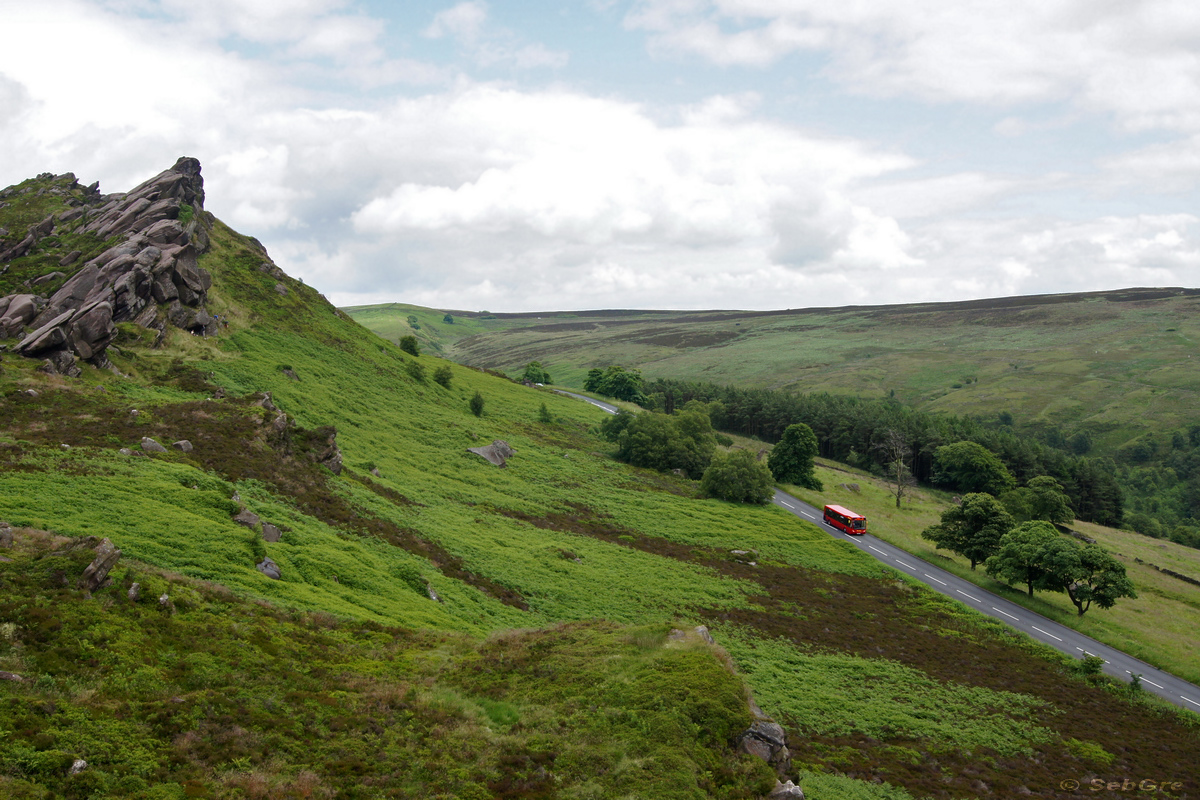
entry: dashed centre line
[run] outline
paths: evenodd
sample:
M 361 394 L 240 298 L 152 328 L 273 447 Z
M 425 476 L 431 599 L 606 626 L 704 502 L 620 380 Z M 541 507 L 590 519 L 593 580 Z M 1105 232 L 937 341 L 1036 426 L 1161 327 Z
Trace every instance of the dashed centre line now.
M 795 506 L 785 501 L 780 501 L 781 504 L 786 507 L 790 509 L 795 509 Z
M 806 512 L 802 510 L 801 509 L 801 514 L 806 517 L 810 519 L 817 519 L 817 517 Z
M 887 555 L 885 551 L 880 550 L 880 549 L 875 547 L 872 545 L 868 545 L 869 548 L 875 551 L 884 555 Z
M 992 610 L 1002 614 L 1016 621 L 1020 621 L 1018 617 L 1016 617 L 1009 613 L 995 607 L 992 607 Z
M 961 590 L 956 590 L 956 592 L 976 602 L 983 602 L 978 599 L 972 596 Z
M 925 577 L 939 584 L 944 586 L 948 585 L 946 582 L 942 581 L 927 573 L 923 573 Z
M 1160 689 L 1164 689 L 1164 687 L 1158 684 L 1143 677 L 1141 677 L 1140 680 L 1145 683 L 1147 683 Z M 1134 675 L 1130 670 L 1126 670 L 1126 674 Z
M 1035 630 L 1047 636 L 1049 636 L 1057 641 L 1062 642 L 1062 639 L 1054 635 L 1035 626 L 1030 626 Z
M 1185 696 L 1180 695 L 1181 699 L 1182 699 L 1191 704 L 1200 707 L 1200 702 L 1195 701 L 1190 699 Z
M 895 559 L 897 563 L 909 569 L 916 569 L 916 568 L 904 562 L 899 559 Z

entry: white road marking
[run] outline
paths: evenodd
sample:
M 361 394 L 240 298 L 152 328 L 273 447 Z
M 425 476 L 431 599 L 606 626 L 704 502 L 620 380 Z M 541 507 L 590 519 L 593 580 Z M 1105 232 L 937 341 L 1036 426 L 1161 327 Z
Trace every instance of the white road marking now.
M 1006 616 L 1016 621 L 1020 621 L 1018 618 L 1010 614 L 995 607 L 992 607 L 992 611 L 993 610 Z
M 956 592 L 963 595 L 976 602 L 983 602 L 978 599 L 966 593 L 961 590 L 956 590 Z
M 884 555 L 887 555 L 886 552 L 879 549 L 871 545 L 868 545 L 869 548 Z
M 1058 641 L 1062 642 L 1063 640 L 1058 637 L 1035 626 L 1030 626 L 1035 630 L 1040 632 Z
M 1180 695 L 1181 699 L 1185 700 L 1185 701 L 1197 706 L 1200 707 L 1200 702 L 1194 701 L 1184 696 Z
M 929 579 L 934 581 L 941 585 L 945 586 L 949 584 L 940 580 L 924 572 L 925 577 L 929 578 Z
M 794 509 L 796 507 L 791 504 L 784 501 L 780 501 L 782 505 L 790 509 Z
M 1087 656 L 1100 657 L 1095 654 L 1089 652 L 1080 647 L 1076 647 L 1076 649 L 1082 652 Z M 1102 659 L 1106 664 L 1110 663 L 1107 659 Z
M 800 513 L 804 516 L 809 518 L 810 519 L 816 519 L 818 518 L 813 515 L 809 514 L 801 509 Z
M 915 567 L 913 567 L 898 559 L 896 559 L 896 562 L 901 565 L 909 569 L 915 569 Z
M 1140 678 L 1141 682 L 1147 683 L 1160 689 L 1164 689 L 1164 687 L 1143 677 Z M 1130 671 L 1126 670 L 1127 674 L 1134 674 Z

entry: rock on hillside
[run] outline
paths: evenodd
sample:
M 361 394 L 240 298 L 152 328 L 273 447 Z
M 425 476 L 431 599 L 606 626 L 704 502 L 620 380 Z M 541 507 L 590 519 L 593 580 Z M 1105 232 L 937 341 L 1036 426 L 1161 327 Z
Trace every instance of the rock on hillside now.
M 198 256 L 208 247 L 207 216 L 203 211 L 204 190 L 200 163 L 196 158 L 181 157 L 174 166 L 124 194 L 99 196 L 95 184 L 72 198 L 72 206 L 29 227 L 24 237 L 15 244 L 0 240 L 0 265 L 32 254 L 43 239 L 64 234 L 89 234 L 112 245 L 83 264 L 49 298 L 38 295 L 37 289 L 67 276 L 58 270 L 25 282 L 31 291 L 0 297 L 0 338 L 20 337 L 14 351 L 25 356 L 47 359 L 59 366 L 78 357 L 102 367 L 107 361 L 104 354 L 116 333 L 115 322 L 132 321 L 147 328 L 163 330 L 166 323 L 199 334 L 214 334 L 217 323 L 204 307 L 212 277 L 198 265 Z M 22 187 L 12 187 L 0 194 L 0 200 L 19 200 Z M 59 266 L 68 268 L 81 253 L 74 251 L 62 256 Z M 46 191 L 31 186 L 24 191 Z

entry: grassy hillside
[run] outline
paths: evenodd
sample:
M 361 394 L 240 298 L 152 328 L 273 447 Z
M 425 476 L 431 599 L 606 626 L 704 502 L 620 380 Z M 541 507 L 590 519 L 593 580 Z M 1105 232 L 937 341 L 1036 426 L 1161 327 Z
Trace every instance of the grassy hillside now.
M 0 365 L 0 518 L 15 526 L 14 546 L 0 560 L 0 671 L 0 759 L 0 796 L 96 798 L 355 797 L 737 798 L 762 796 L 776 778 L 763 762 L 735 751 L 735 736 L 750 723 L 746 690 L 789 731 L 795 777 L 811 798 L 1003 797 L 1053 793 L 1068 776 L 1200 774 L 1200 740 L 1194 718 L 1108 682 L 1087 683 L 1065 660 L 950 601 L 939 598 L 781 510 L 698 499 L 693 482 L 618 465 L 592 430 L 604 414 L 593 407 L 452 363 L 449 387 L 431 380 L 440 358 L 411 355 L 374 336 L 299 282 L 276 276 L 259 244 L 215 223 L 201 265 L 214 276 L 209 305 L 229 325 L 207 339 L 169 328 L 164 342 L 127 323 L 109 354 L 113 370 L 86 366 L 77 380 L 45 374 L 36 361 L 5 354 Z M 124 553 L 109 584 L 86 597 L 74 580 L 92 556 L 87 536 L 109 537 Z M 516 451 L 504 469 L 466 451 L 498 438 Z M 232 519 L 244 508 L 283 531 L 276 543 Z M 668 635 L 701 624 L 711 628 L 718 646 Z M 333 441 L 343 454 L 340 474 L 322 465 Z M 273 581 L 254 567 L 265 553 L 283 575 Z M 139 445 L 147 435 L 169 446 L 166 453 L 145 454 Z M 27 257 L 55 263 L 57 243 Z M 476 392 L 486 399 L 481 417 L 468 408 Z
M 578 387 L 589 368 L 618 364 L 640 368 L 648 378 L 663 377 L 812 392 L 828 391 L 872 397 L 893 396 L 917 408 L 991 417 L 1007 411 L 1028 427 L 1055 426 L 1065 437 L 1086 432 L 1097 452 L 1114 452 L 1149 435 L 1168 436 L 1197 422 L 1195 410 L 1200 402 L 1200 362 L 1194 357 L 1200 334 L 1200 289 L 1134 289 L 1125 291 L 1009 298 L 967 302 L 877 307 L 819 308 L 771 312 L 577 312 L 506 315 L 487 320 L 457 316 L 453 333 L 440 327 L 428 332 L 452 359 L 514 374 L 534 359 L 543 362 L 559 382 Z M 387 338 L 406 333 L 405 316 L 440 316 L 406 307 L 375 306 L 348 309 L 348 313 Z

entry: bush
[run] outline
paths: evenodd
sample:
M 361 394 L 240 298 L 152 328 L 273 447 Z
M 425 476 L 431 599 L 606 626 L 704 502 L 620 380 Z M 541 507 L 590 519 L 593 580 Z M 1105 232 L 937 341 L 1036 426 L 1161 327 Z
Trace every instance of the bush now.
M 416 337 L 412 335 L 406 335 L 399 340 L 399 347 L 405 352 L 417 357 L 420 357 L 420 350 L 419 343 Z
M 444 364 L 435 370 L 433 377 L 434 381 L 445 388 L 450 388 L 452 383 L 453 373 L 449 365 Z
M 765 464 L 758 460 L 753 452 L 743 449 L 727 454 L 716 454 L 704 472 L 701 481 L 701 488 L 705 495 L 728 501 L 761 504 L 769 502 L 773 494 L 773 479 L 770 471 Z
M 481 417 L 483 413 L 485 400 L 479 391 L 476 391 L 469 402 L 471 412 L 477 417 Z
M 413 379 L 419 382 L 424 382 L 425 378 L 425 373 L 423 365 L 417 361 L 408 361 L 405 366 L 407 372 Z

